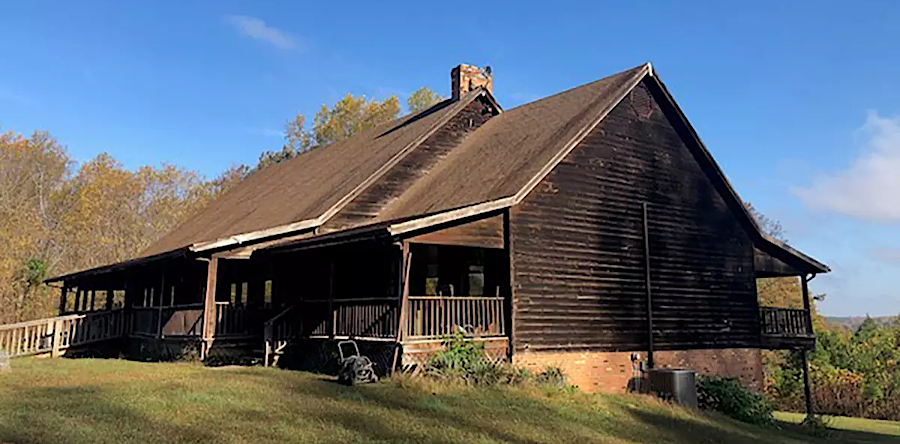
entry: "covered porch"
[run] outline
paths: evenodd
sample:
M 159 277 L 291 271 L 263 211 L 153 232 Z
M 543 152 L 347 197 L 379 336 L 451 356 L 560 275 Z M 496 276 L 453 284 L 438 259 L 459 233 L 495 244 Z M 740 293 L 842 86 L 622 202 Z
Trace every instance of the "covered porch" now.
M 458 332 L 473 340 L 486 342 L 486 348 L 499 359 L 505 359 L 508 352 L 510 302 L 508 250 L 496 246 L 435 243 L 433 238 L 385 238 L 357 239 L 331 243 L 305 243 L 278 248 L 259 254 L 258 258 L 276 265 L 275 287 L 278 298 L 287 304 L 287 308 L 265 325 L 266 362 L 270 364 L 293 344 L 326 341 L 353 340 L 379 346 L 383 355 L 379 360 L 388 368 L 420 364 L 449 336 Z
M 272 299 L 272 282 L 264 267 L 243 257 L 217 255 L 207 258 L 179 255 L 141 263 L 125 264 L 121 267 L 71 275 L 61 278 L 59 316 L 80 316 L 86 319 L 100 318 L 105 314 L 113 314 L 119 325 L 114 336 L 146 342 L 155 340 L 183 344 L 200 343 L 200 357 L 205 357 L 214 341 L 262 341 L 264 322 L 276 314 L 279 307 Z

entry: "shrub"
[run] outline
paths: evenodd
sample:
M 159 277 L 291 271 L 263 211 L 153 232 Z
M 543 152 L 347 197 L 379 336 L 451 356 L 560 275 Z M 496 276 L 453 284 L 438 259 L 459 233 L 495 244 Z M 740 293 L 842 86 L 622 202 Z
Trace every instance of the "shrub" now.
M 439 379 L 456 380 L 475 385 L 491 385 L 503 382 L 508 382 L 516 376 L 514 370 L 502 363 L 494 363 L 485 356 L 485 348 L 483 343 L 468 340 L 462 332 L 456 332 L 443 341 L 444 349 L 435 353 L 430 357 L 425 369 L 426 375 Z
M 534 377 L 534 381 L 538 384 L 563 388 L 568 386 L 565 374 L 559 367 L 548 366 L 545 370 Z
M 774 425 L 773 409 L 762 394 L 757 393 L 741 385 L 737 378 L 729 378 L 701 375 L 698 379 L 698 403 L 700 408 L 718 411 L 737 420 L 757 425 Z
M 462 382 L 466 384 L 484 386 L 500 384 L 523 384 L 531 382 L 543 386 L 567 389 L 571 388 L 562 370 L 557 367 L 547 367 L 542 373 L 534 374 L 527 368 L 520 368 L 504 362 L 494 362 L 485 355 L 485 348 L 483 343 L 473 341 L 459 331 L 443 341 L 444 349 L 434 353 L 430 358 L 425 368 L 425 375 L 435 379 Z

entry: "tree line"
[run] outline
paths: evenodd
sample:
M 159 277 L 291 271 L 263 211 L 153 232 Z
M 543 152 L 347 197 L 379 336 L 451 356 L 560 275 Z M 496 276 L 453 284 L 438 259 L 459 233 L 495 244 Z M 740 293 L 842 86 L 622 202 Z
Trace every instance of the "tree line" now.
M 816 348 L 809 356 L 811 385 L 814 410 L 819 414 L 900 420 L 900 317 L 894 318 L 893 322 L 879 323 L 869 317 L 856 329 L 829 323 L 817 312 L 815 303 L 826 299 L 824 294 L 814 295 L 811 304 L 814 330 L 816 334 Z M 764 351 L 763 359 L 766 376 L 765 393 L 769 401 L 780 410 L 805 412 L 805 405 L 802 372 L 802 356 L 798 350 Z M 797 308 L 803 308 L 801 286 L 798 278 L 780 278 L 758 279 L 756 284 L 761 305 Z M 748 208 L 764 230 L 778 239 L 785 240 L 785 232 L 777 221 L 767 218 L 748 204 Z
M 304 152 L 330 144 L 397 118 L 401 112 L 399 100 L 395 95 L 379 101 L 348 94 L 331 106 L 323 105 L 309 126 L 301 113 L 287 121 L 282 149 L 263 151 L 256 165 L 235 165 L 210 180 L 197 172 L 173 165 L 145 166 L 130 171 L 106 152 L 80 165 L 49 132 L 39 131 L 27 136 L 11 131 L 0 133 L 0 286 L 0 324 L 45 317 L 54 313 L 58 295 L 41 283 L 47 277 L 118 262 L 136 257 L 151 244 L 247 176 L 269 165 L 295 157 Z M 414 114 L 440 101 L 441 97 L 427 88 L 420 88 L 407 99 L 407 109 Z

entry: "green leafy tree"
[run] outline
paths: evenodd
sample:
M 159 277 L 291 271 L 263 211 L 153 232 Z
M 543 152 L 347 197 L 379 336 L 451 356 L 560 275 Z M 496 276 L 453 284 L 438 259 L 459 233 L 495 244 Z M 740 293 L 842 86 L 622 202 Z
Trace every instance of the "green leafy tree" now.
M 397 118 L 400 111 L 398 98 L 394 95 L 382 101 L 368 100 L 363 96 L 356 97 L 351 94 L 347 94 L 331 107 L 323 105 L 315 117 L 312 132 L 312 136 L 315 146 L 325 146 L 348 138 L 360 132 L 371 129 Z
M 427 87 L 421 87 L 410 95 L 407 100 L 407 106 L 410 113 L 418 113 L 427 109 L 438 103 L 442 100 L 441 96 Z

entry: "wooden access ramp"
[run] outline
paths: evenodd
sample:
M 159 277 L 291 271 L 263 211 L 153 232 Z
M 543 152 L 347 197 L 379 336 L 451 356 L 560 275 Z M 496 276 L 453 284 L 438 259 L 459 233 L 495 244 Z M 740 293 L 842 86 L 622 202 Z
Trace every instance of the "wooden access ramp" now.
M 125 319 L 123 309 L 68 315 L 4 325 L 0 325 L 0 349 L 4 350 L 12 357 L 44 354 L 49 353 L 53 356 L 57 356 L 66 349 L 83 345 L 122 337 L 125 331 Z

